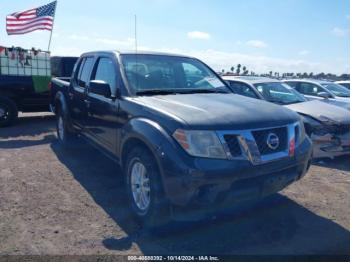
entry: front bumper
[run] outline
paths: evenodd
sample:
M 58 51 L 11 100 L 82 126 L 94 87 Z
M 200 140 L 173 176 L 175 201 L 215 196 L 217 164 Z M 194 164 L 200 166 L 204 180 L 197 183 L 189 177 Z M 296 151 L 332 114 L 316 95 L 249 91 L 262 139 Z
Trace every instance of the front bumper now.
M 179 153 L 169 153 L 169 147 L 166 151 L 161 150 L 161 157 L 160 161 L 164 190 L 167 198 L 173 206 L 180 208 L 188 207 L 192 210 L 197 209 L 216 209 L 227 205 L 231 205 L 241 201 L 258 199 L 277 192 L 281 190 L 290 184 L 302 178 L 307 172 L 310 165 L 310 160 L 312 153 L 312 144 L 309 138 L 306 138 L 296 149 L 294 157 L 288 157 L 271 162 L 259 165 L 254 165 L 250 162 L 246 160 L 220 160 L 197 158 L 192 158 L 185 155 L 179 157 Z
M 313 134 L 311 137 L 313 141 L 313 154 L 315 158 L 333 158 L 339 156 L 350 154 L 350 132 L 345 134 L 341 135 L 326 134 L 322 136 L 318 136 Z

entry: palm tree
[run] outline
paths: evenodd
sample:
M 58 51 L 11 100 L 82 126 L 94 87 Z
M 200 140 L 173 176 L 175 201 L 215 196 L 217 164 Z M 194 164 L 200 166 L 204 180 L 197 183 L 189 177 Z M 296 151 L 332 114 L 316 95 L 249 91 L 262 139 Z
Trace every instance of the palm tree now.
M 241 64 L 238 64 L 237 66 L 236 73 L 239 75 L 241 71 Z
M 235 68 L 232 66 L 231 69 L 232 74 L 233 73 Z

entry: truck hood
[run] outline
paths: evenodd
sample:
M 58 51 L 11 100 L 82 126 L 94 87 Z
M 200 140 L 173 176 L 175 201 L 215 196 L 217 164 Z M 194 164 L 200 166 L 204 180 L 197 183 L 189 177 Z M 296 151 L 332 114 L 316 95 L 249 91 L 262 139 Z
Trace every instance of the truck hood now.
M 233 94 L 183 94 L 179 95 L 171 95 L 144 97 L 135 97 L 134 101 L 142 104 L 145 110 L 150 110 L 169 115 L 178 120 L 182 120 L 183 124 L 195 129 L 219 130 L 242 129 L 252 129 L 285 125 L 298 121 L 301 118 L 294 112 L 285 108 L 261 100 L 253 99 Z
M 330 120 L 336 124 L 341 125 L 350 125 L 350 112 L 346 109 L 316 100 L 311 101 L 284 106 L 301 114 L 309 116 L 321 122 L 330 122 L 327 120 Z

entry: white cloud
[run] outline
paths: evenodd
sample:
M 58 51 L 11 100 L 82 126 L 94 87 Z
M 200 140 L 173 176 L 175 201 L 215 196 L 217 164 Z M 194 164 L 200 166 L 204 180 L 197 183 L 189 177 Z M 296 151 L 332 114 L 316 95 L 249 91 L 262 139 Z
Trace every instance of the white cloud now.
M 344 37 L 348 35 L 349 31 L 350 30 L 342 29 L 344 28 L 334 27 L 332 31 L 332 34 L 338 37 Z
M 298 54 L 302 56 L 306 56 L 307 55 L 311 53 L 307 50 L 301 50 Z
M 350 65 L 347 63 L 340 63 L 334 59 L 334 61 L 320 63 L 306 59 L 303 57 L 291 59 L 241 53 L 233 52 L 226 52 L 212 49 L 206 50 L 196 50 L 172 48 L 158 48 L 143 46 L 140 45 L 138 50 L 167 52 L 192 56 L 200 59 L 218 71 L 222 69 L 229 70 L 233 65 L 235 68 L 238 63 L 247 66 L 248 70 L 258 73 L 265 73 L 270 71 L 287 72 L 312 72 L 316 73 L 325 72 L 340 74 L 350 71 Z M 98 37 L 78 35 L 72 35 L 68 37 L 73 44 L 76 39 L 89 39 L 89 41 L 82 41 L 82 43 L 78 45 L 73 45 L 68 42 L 64 45 L 59 44 L 55 41 L 53 41 L 53 48 L 52 46 L 53 55 L 66 55 L 79 56 L 81 53 L 93 50 L 102 49 L 112 49 L 109 47 L 113 46 L 113 49 L 133 49 L 134 45 L 134 38 L 116 39 L 105 37 Z M 299 54 L 306 54 L 306 50 L 301 50 Z M 61 38 L 62 34 L 58 37 Z
M 270 71 L 287 72 L 315 72 L 313 73 L 328 72 L 340 74 L 346 72 L 347 72 L 348 67 L 342 64 L 336 63 L 333 64 L 329 63 L 322 63 L 310 61 L 303 59 L 291 59 L 262 56 L 257 56 L 248 54 L 225 52 L 211 49 L 207 50 L 184 50 L 176 49 L 162 48 L 155 51 L 175 53 L 176 54 L 183 54 L 198 58 L 205 62 L 215 70 L 220 71 L 223 69 L 228 70 L 233 66 L 235 67 L 239 63 L 247 67 L 247 69 L 256 73 L 266 73 Z
M 260 40 L 249 40 L 251 41 L 247 41 L 246 44 L 249 46 L 256 48 L 263 48 L 267 47 L 267 44 L 264 42 Z
M 209 33 L 197 31 L 191 31 L 193 32 L 188 32 L 187 36 L 189 37 L 187 38 L 194 39 L 207 40 L 211 38 L 211 35 Z
M 90 50 L 84 49 L 73 47 L 66 47 L 53 45 L 52 51 L 52 55 L 55 56 L 79 56 L 83 53 L 88 51 Z
M 81 41 L 89 41 L 108 46 L 113 46 L 116 48 L 130 48 L 134 47 L 135 42 L 135 38 L 118 39 L 103 37 L 97 37 L 84 35 L 80 35 L 73 34 L 68 36 L 68 37 L 70 40 Z
M 133 38 L 128 38 L 124 40 L 115 39 L 107 38 L 97 38 L 93 40 L 95 41 L 95 42 L 104 44 L 109 45 L 111 45 L 117 47 L 123 47 L 130 48 L 134 46 L 135 44 L 135 39 Z
M 83 40 L 85 41 L 90 39 L 90 37 L 83 35 L 71 34 L 73 35 L 69 35 L 68 38 L 72 40 Z

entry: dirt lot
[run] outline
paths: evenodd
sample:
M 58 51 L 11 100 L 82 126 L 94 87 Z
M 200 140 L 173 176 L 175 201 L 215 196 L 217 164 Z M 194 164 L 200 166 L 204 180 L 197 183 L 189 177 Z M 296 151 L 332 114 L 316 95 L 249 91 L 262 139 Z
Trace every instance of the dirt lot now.
M 119 168 L 114 163 L 89 146 L 84 146 L 68 152 L 61 149 L 55 138 L 53 117 L 49 115 L 23 115 L 15 127 L 0 129 L 0 254 L 47 254 L 52 255 L 77 254 L 213 254 L 350 254 L 350 157 L 316 163 L 312 168 L 309 175 L 280 194 L 274 196 L 255 207 L 220 219 L 180 227 L 169 236 L 154 236 L 140 230 L 130 217 L 125 202 Z

